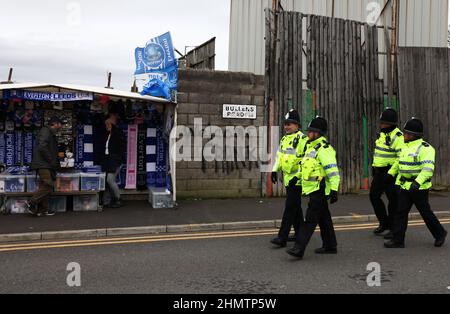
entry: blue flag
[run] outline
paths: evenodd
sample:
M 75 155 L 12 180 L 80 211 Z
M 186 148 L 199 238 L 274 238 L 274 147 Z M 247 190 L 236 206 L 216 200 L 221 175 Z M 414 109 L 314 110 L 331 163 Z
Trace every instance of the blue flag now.
M 135 75 L 145 75 L 145 82 L 147 86 L 141 94 L 161 97 L 161 90 L 177 90 L 178 72 L 178 67 L 174 52 L 173 45 L 170 33 L 169 32 L 149 41 L 144 48 L 136 48 L 135 52 L 136 66 Z M 151 87 L 158 84 L 158 88 L 153 88 Z M 170 98 L 165 93 L 163 93 L 166 98 Z M 160 86 L 161 82 L 166 86 Z M 154 94 L 152 93 L 156 90 L 159 90 Z

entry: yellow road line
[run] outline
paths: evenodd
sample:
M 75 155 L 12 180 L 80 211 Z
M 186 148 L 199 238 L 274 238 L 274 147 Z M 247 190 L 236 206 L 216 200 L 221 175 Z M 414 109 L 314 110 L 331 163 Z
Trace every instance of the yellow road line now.
M 179 234 L 159 235 L 136 236 L 132 237 L 112 238 L 107 238 L 79 240 L 65 240 L 54 242 L 37 242 L 18 244 L 14 244 L 0 245 L 0 249 L 6 248 L 10 248 L 36 246 L 43 245 L 41 246 L 58 245 L 62 243 L 67 244 L 91 244 L 107 242 L 114 241 L 143 240 L 152 239 L 171 239 L 183 237 L 190 237 L 222 235 L 226 235 L 230 236 L 244 234 L 246 235 L 251 234 L 256 234 L 258 235 L 262 232 L 275 232 L 278 230 L 274 228 L 266 229 L 236 231 L 220 231 L 214 232 L 192 233 Z M 371 227 L 378 226 L 378 224 L 354 224 L 350 225 L 337 225 L 336 228 L 344 228 L 367 227 Z
M 21 251 L 45 249 L 83 247 L 126 244 L 137 244 L 173 241 L 201 240 L 208 239 L 233 238 L 263 236 L 276 234 L 277 230 L 273 229 L 263 229 L 265 230 L 225 232 L 203 233 L 176 235 L 153 236 L 143 237 L 136 237 L 88 240 L 70 241 L 52 242 L 32 243 L 26 244 L 6 245 L 0 246 L 0 252 L 6 252 Z M 379 224 L 359 224 L 357 225 L 340 225 L 335 227 L 336 231 L 368 230 Z M 410 227 L 423 226 L 426 224 L 419 221 L 412 221 L 409 225 Z M 450 224 L 450 219 L 440 220 L 444 224 Z M 320 230 L 316 230 L 318 233 Z
M 232 235 L 246 233 L 244 234 L 254 233 L 258 233 L 262 231 L 269 231 L 276 230 L 273 228 L 271 229 L 264 229 L 244 231 L 226 231 L 208 232 L 198 233 L 176 234 L 171 234 L 139 236 L 122 237 L 112 238 L 104 239 L 106 238 L 79 240 L 65 240 L 54 242 L 39 242 L 20 244 L 16 244 L 0 245 L 0 248 L 19 247 L 19 246 L 23 247 L 39 245 L 56 245 L 62 243 L 76 244 L 81 243 L 89 244 L 91 243 L 95 243 L 113 240 L 125 241 L 128 240 L 135 240 L 148 239 L 150 238 L 155 239 L 178 238 L 182 235 L 196 237 L 194 236 L 213 235 L 221 235 L 225 234 Z

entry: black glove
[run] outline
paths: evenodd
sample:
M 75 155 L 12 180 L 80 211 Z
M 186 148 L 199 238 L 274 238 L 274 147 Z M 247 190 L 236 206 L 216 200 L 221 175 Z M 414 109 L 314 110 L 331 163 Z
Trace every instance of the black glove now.
M 330 204 L 334 204 L 338 202 L 338 192 L 336 191 L 331 191 L 330 198 Z
M 297 177 L 295 177 L 289 182 L 289 186 L 291 187 L 295 187 L 297 184 L 299 180 Z
M 415 181 L 411 184 L 410 191 L 410 192 L 414 192 L 419 191 L 420 187 L 420 184 L 416 181 Z
M 275 184 L 278 182 L 278 174 L 277 172 L 273 172 L 271 176 L 272 183 Z

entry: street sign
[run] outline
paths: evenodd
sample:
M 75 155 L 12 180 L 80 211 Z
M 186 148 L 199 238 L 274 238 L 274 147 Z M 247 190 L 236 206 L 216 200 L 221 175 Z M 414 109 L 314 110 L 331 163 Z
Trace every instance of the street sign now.
M 223 118 L 226 119 L 256 119 L 257 117 L 257 107 L 254 105 L 244 105 L 228 104 L 224 104 L 223 107 Z

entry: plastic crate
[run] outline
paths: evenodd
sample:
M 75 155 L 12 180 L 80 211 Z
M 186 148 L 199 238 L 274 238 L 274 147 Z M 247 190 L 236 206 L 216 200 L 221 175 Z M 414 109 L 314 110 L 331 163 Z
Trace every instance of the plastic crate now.
M 81 196 L 77 196 L 73 197 L 73 208 L 74 212 L 83 212 L 98 211 L 99 207 L 99 196 L 97 195 L 85 195 Z
M 80 191 L 80 174 L 78 173 L 73 173 L 65 174 L 59 173 L 56 178 L 55 191 L 58 192 L 75 192 Z
M 24 175 L 18 175 L 2 174 L 4 175 L 0 175 L 0 192 L 3 193 L 24 193 L 26 188 L 26 176 Z
M 172 194 L 167 189 L 161 188 L 150 188 L 149 193 L 149 201 L 150 203 L 154 209 L 162 209 L 173 208 L 174 206 Z
M 104 191 L 105 189 L 106 177 L 106 173 L 81 173 L 80 175 L 81 187 L 81 191 Z
M 102 167 L 100 166 L 92 166 L 88 167 L 84 167 L 82 170 L 83 173 L 101 173 L 102 171 Z
M 63 213 L 67 211 L 67 197 L 65 196 L 53 196 L 49 198 L 49 210 L 52 211 L 60 213 Z
M 28 212 L 26 203 L 31 199 L 28 197 L 21 197 L 19 198 L 8 198 L 6 202 L 6 213 L 15 214 L 27 214 Z
M 34 193 L 38 191 L 39 189 L 39 177 L 35 174 L 30 174 L 26 175 L 26 180 L 27 192 L 32 193 Z

